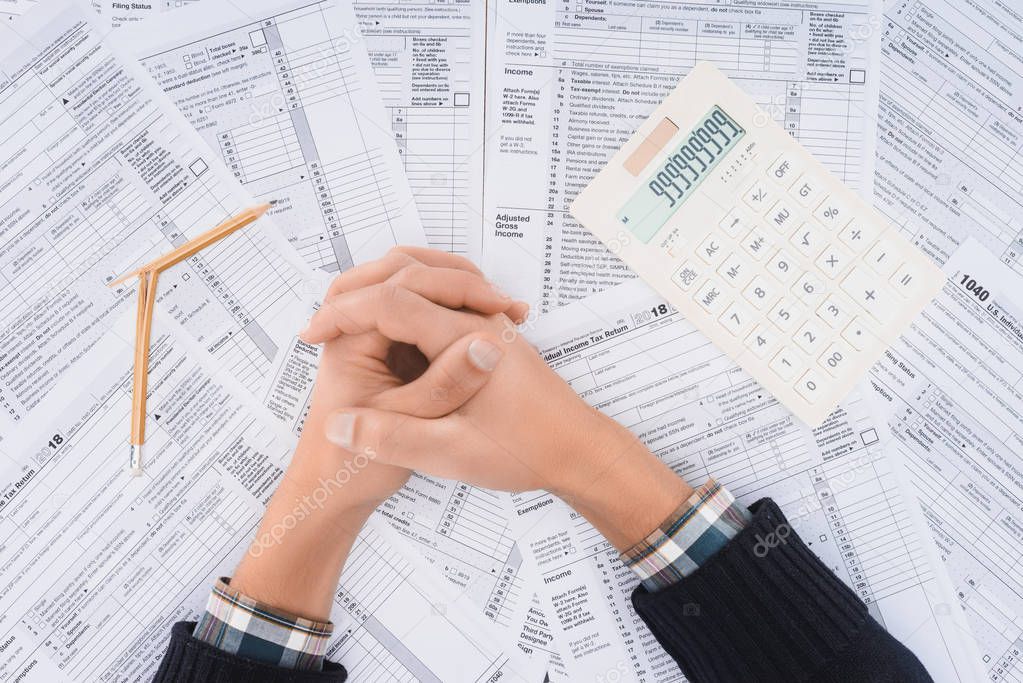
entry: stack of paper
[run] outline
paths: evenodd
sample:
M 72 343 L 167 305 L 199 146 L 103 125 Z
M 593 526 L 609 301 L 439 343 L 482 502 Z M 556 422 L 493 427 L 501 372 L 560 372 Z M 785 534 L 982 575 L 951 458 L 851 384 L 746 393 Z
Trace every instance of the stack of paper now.
M 694 484 L 714 475 L 745 501 L 771 495 L 814 551 L 867 603 L 873 615 L 918 655 L 937 681 L 1012 680 L 1023 675 L 1023 559 L 1017 550 L 1023 529 L 1023 310 L 1012 296 L 1023 287 L 1023 61 L 1021 17 L 994 0 L 964 5 L 938 0 L 759 3 L 756 7 L 676 3 L 377 0 L 121 2 L 70 0 L 7 0 L 0 3 L 0 525 L 0 678 L 25 681 L 146 679 L 159 661 L 170 624 L 200 614 L 211 582 L 230 572 L 251 537 L 300 432 L 317 366 L 316 351 L 294 337 L 331 276 L 403 244 L 428 245 L 469 256 L 508 291 L 555 315 L 531 323 L 527 334 L 542 352 L 569 348 L 551 364 L 590 403 L 634 430 L 659 457 Z M 697 60 L 712 60 L 833 172 L 867 196 L 950 276 L 944 290 L 851 398 L 815 431 L 803 426 L 676 314 L 652 320 L 641 314 L 661 301 L 566 212 L 570 202 Z M 371 521 L 352 553 L 336 599 L 331 656 L 359 680 L 684 680 L 628 602 L 636 580 L 594 529 L 544 491 L 514 496 L 417 474 Z M 163 276 L 151 360 L 147 452 L 155 453 L 142 480 L 123 475 L 130 405 L 133 291 L 104 284 L 254 202 L 273 201 L 271 216 Z M 835 84 L 817 71 L 821 65 L 864 72 L 862 82 Z M 620 331 L 580 347 L 595 329 Z

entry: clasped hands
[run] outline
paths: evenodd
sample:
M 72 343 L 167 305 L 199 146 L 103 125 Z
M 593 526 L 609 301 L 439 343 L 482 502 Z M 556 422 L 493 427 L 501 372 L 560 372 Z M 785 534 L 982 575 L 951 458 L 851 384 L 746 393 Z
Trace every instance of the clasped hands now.
M 495 289 L 472 263 L 459 256 L 422 248 L 398 247 L 379 260 L 361 265 L 337 276 L 301 338 L 324 347 L 309 413 L 295 455 L 261 525 L 260 534 L 312 491 L 324 498 L 284 539 L 268 548 L 259 537 L 235 574 L 233 585 L 251 596 L 311 618 L 323 618 L 351 544 L 368 515 L 406 482 L 412 470 L 487 488 L 510 491 L 546 489 L 578 510 L 620 550 L 630 546 L 655 528 L 692 490 L 625 428 L 584 403 L 517 331 L 529 309 Z M 314 548 L 327 553 L 329 572 L 305 566 L 299 557 Z M 307 585 L 297 595 L 292 582 L 297 578 Z

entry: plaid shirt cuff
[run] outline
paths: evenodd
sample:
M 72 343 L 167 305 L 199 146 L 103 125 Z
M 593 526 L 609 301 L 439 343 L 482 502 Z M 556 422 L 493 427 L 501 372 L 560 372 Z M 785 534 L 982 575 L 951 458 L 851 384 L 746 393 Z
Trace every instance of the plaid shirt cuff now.
M 192 632 L 194 637 L 228 653 L 285 668 L 322 671 L 325 650 L 333 629 L 333 624 L 313 621 L 271 608 L 229 588 L 229 579 L 221 578 L 212 589 L 205 613 Z
M 711 478 L 700 487 L 683 503 L 654 531 L 644 539 L 621 554 L 621 560 L 637 574 L 648 591 L 653 592 L 669 587 L 692 573 L 750 523 L 752 517 L 748 510 L 736 502 L 731 493 Z

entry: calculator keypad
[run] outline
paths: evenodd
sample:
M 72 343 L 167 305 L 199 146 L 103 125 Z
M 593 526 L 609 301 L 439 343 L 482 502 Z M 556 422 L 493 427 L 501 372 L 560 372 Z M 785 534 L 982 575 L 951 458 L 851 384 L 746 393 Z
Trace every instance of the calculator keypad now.
M 798 155 L 780 154 L 749 180 L 739 205 L 728 209 L 711 233 L 694 246 L 694 256 L 671 277 L 682 291 L 690 292 L 695 302 L 750 353 L 807 403 L 815 405 L 844 374 L 859 364 L 862 354 L 876 352 L 882 330 L 900 317 L 902 304 L 918 294 L 927 272 L 906 255 L 906 246 L 885 235 L 885 226 L 856 214 L 854 204 L 832 192 L 828 180 L 804 169 Z
M 789 132 L 769 121 L 757 122 L 757 105 L 712 70 L 696 68 L 696 86 L 683 94 L 676 89 L 645 125 L 647 130 L 669 118 L 680 131 L 640 172 L 620 159 L 635 159 L 636 145 L 646 146 L 640 133 L 573 201 L 569 210 L 616 254 L 793 413 L 812 426 L 819 425 L 946 281 L 940 269 L 881 215 L 804 150 Z M 732 147 L 700 151 L 692 112 L 705 109 L 730 113 L 742 138 L 724 136 Z

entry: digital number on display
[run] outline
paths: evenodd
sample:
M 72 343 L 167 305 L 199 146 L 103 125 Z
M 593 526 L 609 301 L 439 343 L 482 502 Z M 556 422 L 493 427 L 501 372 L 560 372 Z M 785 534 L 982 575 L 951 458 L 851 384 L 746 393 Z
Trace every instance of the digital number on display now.
M 714 106 L 682 139 L 681 143 L 666 157 L 657 170 L 636 192 L 617 214 L 618 220 L 643 242 L 648 242 L 683 203 L 692 195 L 700 184 L 744 135 L 746 131 L 718 106 Z

